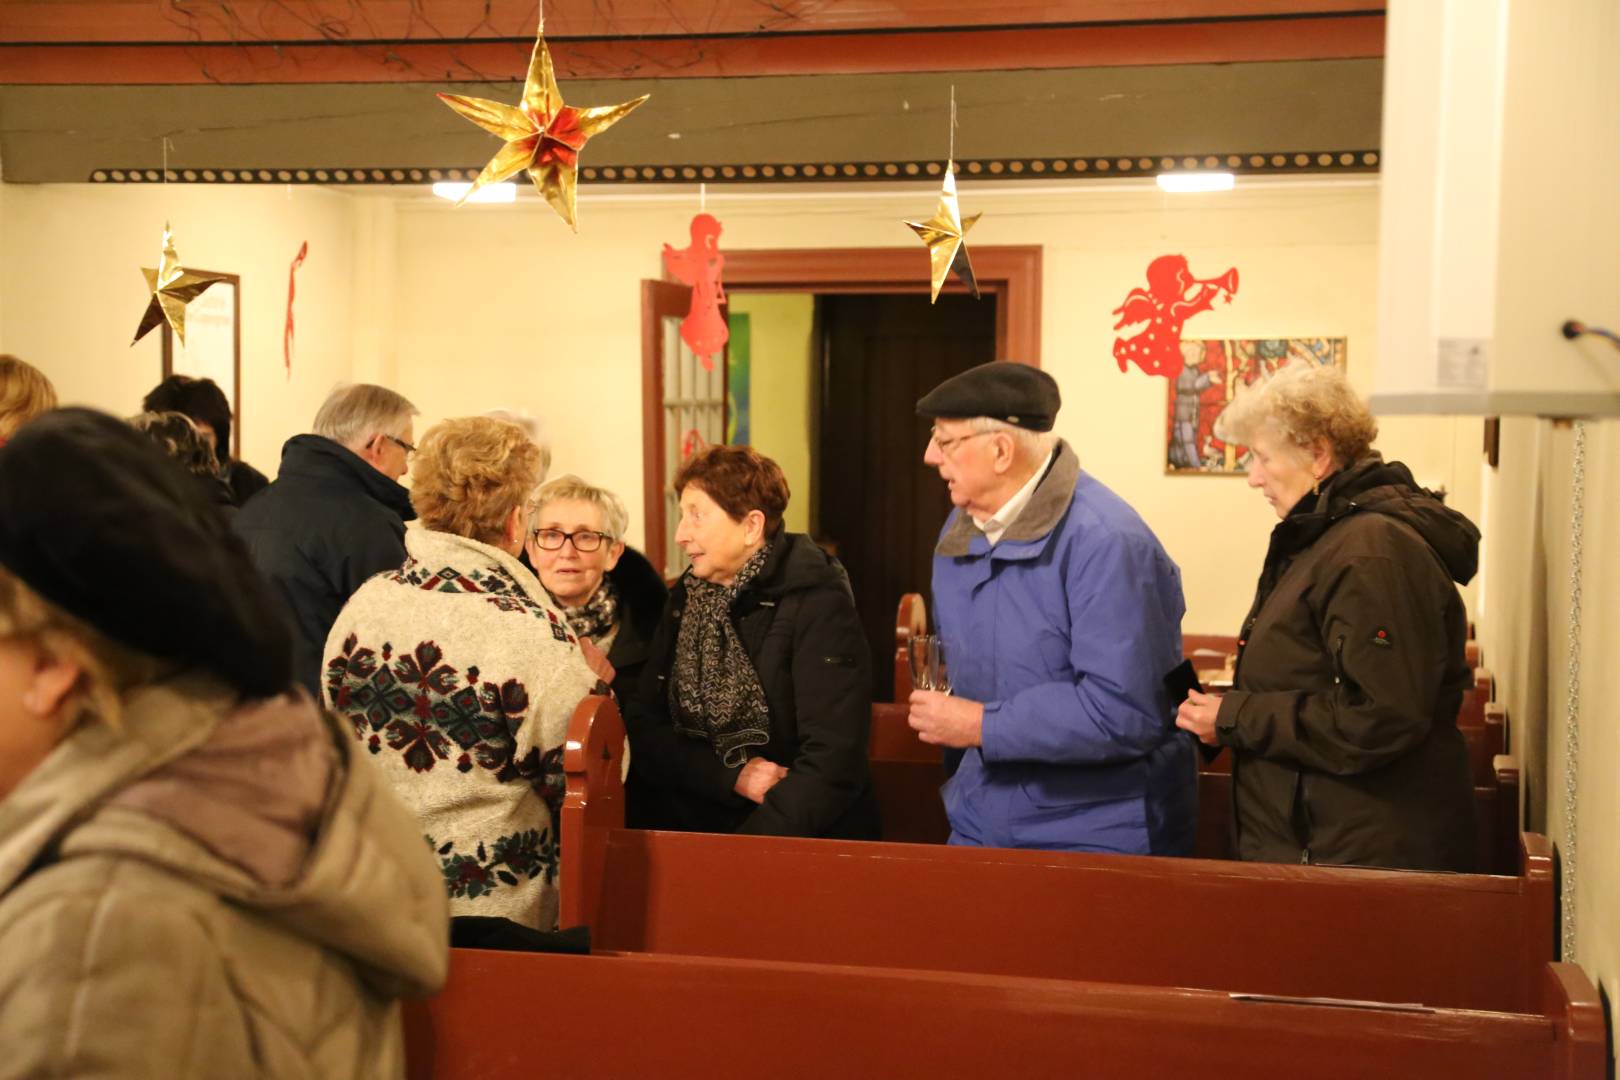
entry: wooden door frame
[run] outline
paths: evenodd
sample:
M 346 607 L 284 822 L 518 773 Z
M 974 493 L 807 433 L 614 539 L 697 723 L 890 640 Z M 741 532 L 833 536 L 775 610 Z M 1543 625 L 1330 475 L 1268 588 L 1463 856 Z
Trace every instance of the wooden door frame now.
M 805 292 L 813 294 L 927 293 L 927 255 L 919 248 L 881 248 L 725 250 L 724 282 L 728 291 L 763 292 Z M 1042 248 L 1039 244 L 971 247 L 971 256 L 981 292 L 996 296 L 996 354 L 1000 359 L 1041 366 L 1041 308 Z M 651 313 L 654 286 L 663 282 L 644 281 L 642 289 L 642 389 L 645 555 L 663 572 L 664 521 L 663 504 L 661 327 Z M 943 291 L 961 293 L 967 290 L 953 278 Z
M 756 292 L 861 293 L 919 293 L 928 291 L 926 252 L 909 248 L 725 250 L 724 282 L 728 290 Z M 996 296 L 996 350 L 997 358 L 1041 366 L 1041 304 L 1042 248 L 1039 244 L 970 247 L 974 270 L 982 292 Z M 953 277 L 943 291 L 960 293 L 967 291 Z

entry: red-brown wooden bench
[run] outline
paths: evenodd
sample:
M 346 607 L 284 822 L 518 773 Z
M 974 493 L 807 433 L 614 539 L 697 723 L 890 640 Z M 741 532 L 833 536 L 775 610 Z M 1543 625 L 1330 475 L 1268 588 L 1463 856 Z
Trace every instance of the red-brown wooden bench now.
M 1602 1008 L 1589 980 L 1573 965 L 1547 964 L 1538 977 L 1534 1015 L 1245 999 L 1214 991 L 907 970 L 656 955 L 573 956 L 453 950 L 448 987 L 432 1001 L 407 1003 L 404 1016 L 410 1080 L 502 1080 L 539 1076 L 705 1080 L 734 1076 L 818 1080 L 834 1077 L 892 1077 L 1130 1080 L 1156 1076 L 1225 1080 L 1384 1080 L 1389 1077 L 1466 1077 L 1470 1080 L 1602 1080 L 1605 1056 Z
M 840 841 L 625 831 L 616 793 L 623 730 L 609 704 L 591 720 L 589 700 L 576 715 L 565 760 L 569 793 L 563 812 L 562 923 L 591 925 L 595 947 L 607 950 L 890 967 L 1422 1003 L 1442 1007 L 1529 1011 L 1554 939 L 1551 852 L 1544 838 L 1526 834 L 1522 872 L 1515 878 Z

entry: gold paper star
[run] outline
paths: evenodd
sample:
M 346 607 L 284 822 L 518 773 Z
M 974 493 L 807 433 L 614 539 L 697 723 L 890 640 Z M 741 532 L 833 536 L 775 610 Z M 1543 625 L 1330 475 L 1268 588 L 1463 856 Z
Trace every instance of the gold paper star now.
M 495 101 L 440 93 L 438 97 L 458 113 L 506 141 L 506 145 L 485 166 L 458 206 L 484 185 L 502 181 L 526 169 L 537 190 L 577 233 L 575 213 L 578 157 L 587 140 L 611 126 L 649 98 L 649 94 L 618 105 L 579 109 L 564 104 L 556 82 L 551 58 L 542 33 L 537 36 L 526 78 L 521 105 L 516 108 Z
M 133 340 L 132 345 L 161 323 L 166 321 L 183 347 L 185 338 L 184 332 L 186 307 L 211 285 L 226 279 L 223 275 L 186 270 L 179 264 L 170 227 L 167 222 L 164 227 L 162 252 L 158 269 L 141 268 L 152 295 Z
M 928 249 L 931 262 L 931 304 L 935 302 L 948 276 L 953 269 L 977 299 L 980 295 L 967 250 L 964 237 L 983 214 L 976 214 L 964 220 L 960 215 L 952 162 L 948 162 L 936 214 L 926 222 L 904 222 L 922 238 Z

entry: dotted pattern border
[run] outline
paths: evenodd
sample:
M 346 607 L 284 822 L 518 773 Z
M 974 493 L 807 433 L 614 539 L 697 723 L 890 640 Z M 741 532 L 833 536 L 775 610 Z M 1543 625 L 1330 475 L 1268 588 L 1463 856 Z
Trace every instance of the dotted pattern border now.
M 1218 170 L 1247 175 L 1306 173 L 1377 173 L 1382 155 L 1376 150 L 1362 150 L 1231 153 L 1215 154 L 1012 159 L 972 159 L 955 163 L 956 175 L 967 178 L 1022 179 L 1140 177 L 1179 172 Z M 919 179 L 942 175 L 945 166 L 940 160 L 895 162 L 767 163 L 754 164 L 585 166 L 580 169 L 580 181 L 596 184 L 737 183 L 777 183 Z M 225 184 L 346 184 L 417 185 L 442 181 L 471 182 L 482 166 L 463 168 L 421 167 L 351 168 L 330 166 L 295 168 L 168 168 L 166 177 L 162 168 L 96 168 L 87 178 L 90 183 L 150 183 L 171 182 Z

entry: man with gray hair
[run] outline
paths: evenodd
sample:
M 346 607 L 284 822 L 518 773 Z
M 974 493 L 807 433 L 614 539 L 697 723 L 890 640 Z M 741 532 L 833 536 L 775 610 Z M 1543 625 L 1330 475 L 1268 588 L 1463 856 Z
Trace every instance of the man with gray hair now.
M 1179 571 L 1134 509 L 1082 469 L 1072 447 L 1050 435 L 1060 403 L 1057 384 L 1048 374 L 1028 365 L 995 361 L 950 378 L 918 401 L 917 413 L 935 420 L 923 459 L 945 479 L 955 508 L 944 526 L 934 557 L 933 603 L 951 690 L 918 689 L 911 694 L 909 720 L 924 742 L 945 747 L 951 778 L 942 790 L 953 844 L 1166 855 L 1191 855 L 1196 822 L 1196 777 L 1193 745 L 1173 725 L 1176 703 L 1165 679 L 1181 662 L 1180 624 L 1184 607 Z
M 419 411 L 402 395 L 377 385 L 359 384 L 337 388 L 317 412 L 311 434 L 295 436 L 285 444 L 278 478 L 246 505 L 233 522 L 256 564 L 284 601 L 294 633 L 295 675 L 319 701 L 322 654 L 328 634 L 342 607 L 365 580 L 376 573 L 399 568 L 407 558 L 403 540 L 406 521 L 415 517 L 407 489 L 399 484 L 414 450 L 413 418 Z

